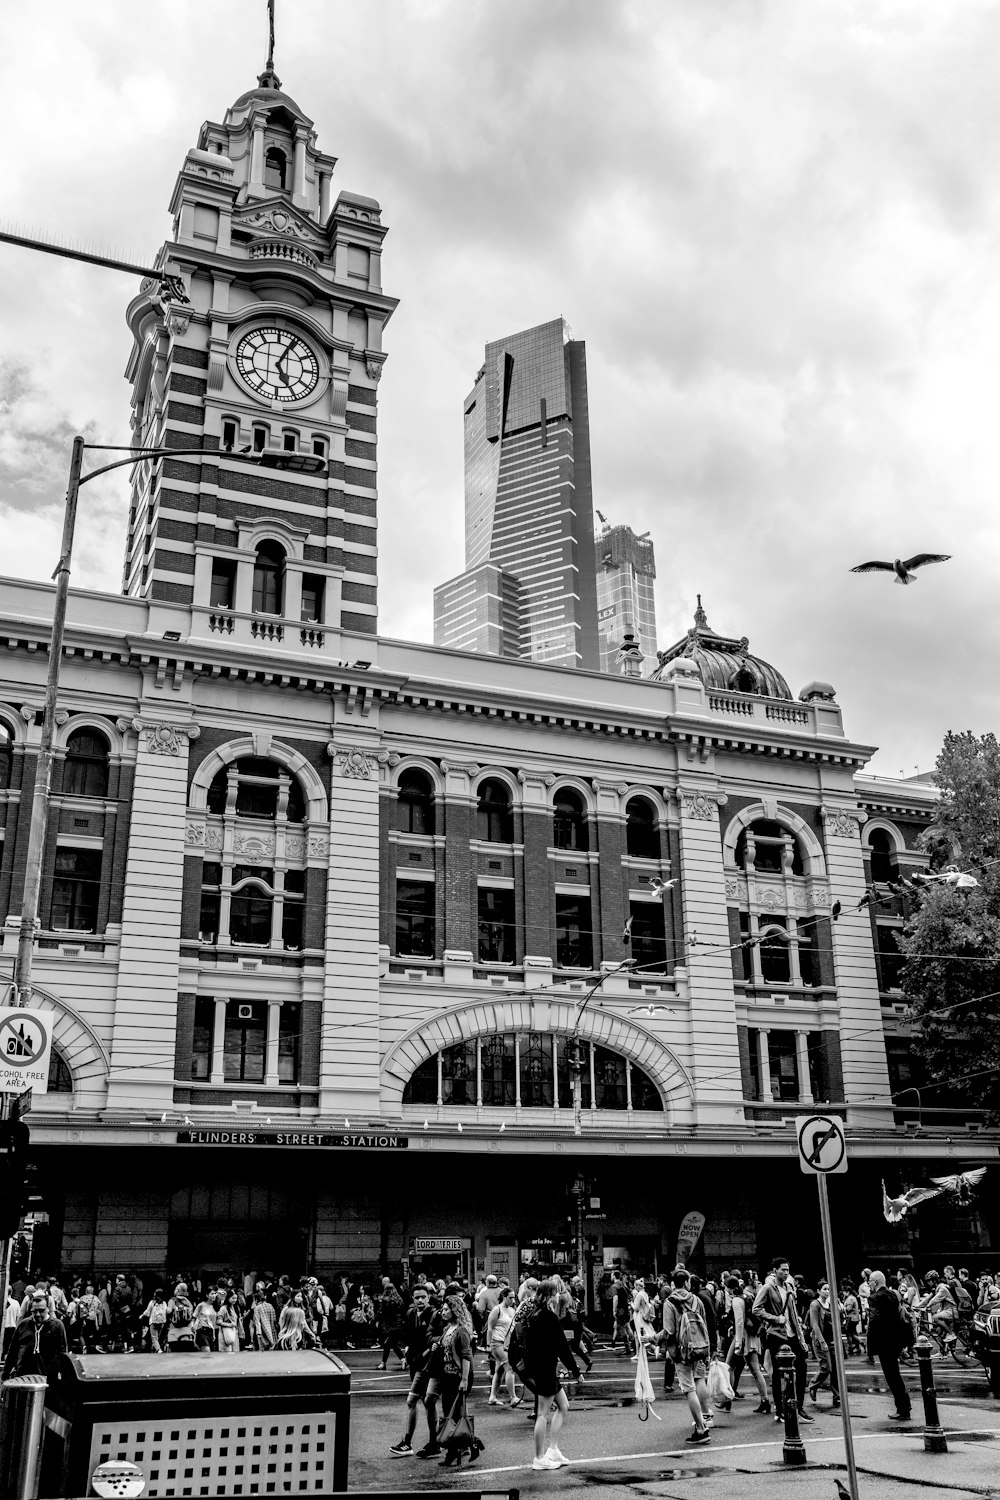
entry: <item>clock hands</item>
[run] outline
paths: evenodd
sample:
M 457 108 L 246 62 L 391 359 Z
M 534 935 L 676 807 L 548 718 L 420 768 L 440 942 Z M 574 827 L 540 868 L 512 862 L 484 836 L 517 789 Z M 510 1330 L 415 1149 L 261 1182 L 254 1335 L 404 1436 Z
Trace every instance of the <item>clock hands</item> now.
M 276 371 L 286 388 L 290 388 L 290 383 L 287 376 L 286 369 L 288 357 L 292 346 L 292 342 L 290 339 L 276 363 Z

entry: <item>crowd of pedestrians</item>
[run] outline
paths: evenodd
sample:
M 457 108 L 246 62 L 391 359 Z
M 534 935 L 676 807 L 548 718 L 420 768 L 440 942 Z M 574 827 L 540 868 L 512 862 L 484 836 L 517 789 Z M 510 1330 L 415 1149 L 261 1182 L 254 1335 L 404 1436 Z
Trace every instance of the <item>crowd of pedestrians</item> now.
M 555 1469 L 567 1462 L 558 1443 L 569 1408 L 563 1378 L 584 1384 L 597 1337 L 588 1323 L 583 1282 L 523 1275 L 515 1288 L 504 1277 L 485 1276 L 477 1286 L 418 1275 L 413 1284 L 338 1278 L 329 1287 L 314 1277 L 203 1281 L 188 1275 L 149 1290 L 138 1276 L 122 1271 L 113 1278 L 77 1279 L 66 1290 L 56 1277 L 13 1282 L 5 1311 L 3 1375 L 41 1372 L 56 1380 L 61 1353 L 165 1352 L 377 1347 L 382 1371 L 393 1357 L 408 1376 L 404 1429 L 391 1454 L 454 1465 L 483 1451 L 467 1406 L 478 1355 L 486 1357 L 489 1385 L 486 1406 L 518 1408 L 529 1394 L 534 1403 L 534 1468 Z M 754 1271 L 731 1270 L 716 1279 L 701 1279 L 682 1265 L 656 1282 L 614 1274 L 605 1296 L 611 1312 L 610 1348 L 638 1360 L 641 1345 L 650 1360 L 663 1360 L 663 1392 L 684 1396 L 692 1418 L 691 1444 L 708 1443 L 720 1397 L 709 1392 L 711 1362 L 726 1364 L 724 1409 L 745 1398 L 739 1387 L 746 1370 L 756 1391 L 755 1413 L 783 1419 L 778 1356 L 785 1347 L 792 1352 L 797 1419 L 811 1424 L 825 1391 L 834 1410 L 841 1404 L 834 1353 L 833 1288 L 821 1277 L 812 1288 L 780 1256 L 762 1281 Z M 910 1271 L 864 1270 L 857 1282 L 845 1279 L 836 1291 L 846 1352 L 879 1363 L 894 1402 L 893 1419 L 909 1421 L 912 1402 L 901 1370 L 922 1327 L 933 1330 L 943 1351 L 976 1308 L 1000 1304 L 1000 1288 L 993 1276 L 947 1266 L 918 1280 Z M 426 1441 L 414 1447 L 420 1413 L 426 1421 Z

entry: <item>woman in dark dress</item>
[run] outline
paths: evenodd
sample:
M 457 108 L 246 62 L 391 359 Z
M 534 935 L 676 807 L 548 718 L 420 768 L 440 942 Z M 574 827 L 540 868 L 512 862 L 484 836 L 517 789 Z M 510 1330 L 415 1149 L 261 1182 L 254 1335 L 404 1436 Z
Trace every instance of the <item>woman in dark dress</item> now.
M 577 1379 L 580 1373 L 559 1320 L 561 1283 L 547 1278 L 536 1289 L 534 1309 L 524 1325 L 524 1359 L 525 1381 L 536 1393 L 537 1411 L 534 1429 L 535 1455 L 532 1468 L 548 1470 L 560 1467 L 568 1462 L 558 1447 L 557 1438 L 568 1411 L 567 1397 L 559 1378 L 558 1367 L 560 1363 Z

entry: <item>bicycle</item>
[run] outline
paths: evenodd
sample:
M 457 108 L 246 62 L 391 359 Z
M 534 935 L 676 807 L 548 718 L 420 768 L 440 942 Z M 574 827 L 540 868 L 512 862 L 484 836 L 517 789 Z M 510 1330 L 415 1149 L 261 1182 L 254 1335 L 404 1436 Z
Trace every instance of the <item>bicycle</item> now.
M 973 1359 L 973 1330 L 972 1319 L 962 1318 L 955 1324 L 947 1334 L 934 1325 L 926 1310 L 921 1309 L 918 1313 L 917 1334 L 924 1335 L 937 1347 L 939 1358 L 953 1358 L 957 1364 L 965 1368 Z

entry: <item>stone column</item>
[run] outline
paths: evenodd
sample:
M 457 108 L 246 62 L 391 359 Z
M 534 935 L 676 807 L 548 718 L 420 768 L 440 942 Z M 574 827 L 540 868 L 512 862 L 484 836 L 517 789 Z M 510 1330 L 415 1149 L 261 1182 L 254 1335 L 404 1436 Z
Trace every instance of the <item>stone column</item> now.
M 797 1030 L 795 1034 L 798 1080 L 799 1102 L 806 1104 L 813 1102 L 813 1094 L 811 1084 L 808 1051 L 808 1033 L 802 1030 Z
M 774 1097 L 771 1085 L 771 1080 L 769 1046 L 769 1028 L 758 1028 L 758 1070 L 760 1082 L 760 1092 L 761 1102 L 773 1102 Z
M 227 999 L 217 997 L 214 1001 L 214 1010 L 210 1072 L 210 1082 L 214 1085 L 222 1085 L 224 1081 L 224 1049 Z
M 108 1109 L 161 1110 L 172 1105 L 182 907 L 189 744 L 201 732 L 193 722 L 175 723 L 153 712 L 131 722 L 139 738 L 131 813 L 120 952 L 112 1036 Z
M 254 118 L 252 138 L 249 187 L 263 190 L 263 162 L 264 122 L 261 117 Z
M 831 892 L 841 901 L 841 916 L 831 927 L 835 978 L 839 1008 L 844 1095 L 848 1103 L 849 1126 L 887 1126 L 892 1118 L 883 1106 L 890 1104 L 890 1087 L 870 918 L 867 908 L 856 909 L 866 887 L 859 831 L 864 817 L 855 804 L 849 807 L 825 806 L 820 810 L 825 826 L 826 860 Z
M 329 168 L 323 167 L 319 173 L 319 218 L 321 225 L 325 225 L 330 215 L 330 197 L 331 173 Z
M 268 1004 L 265 1061 L 265 1087 L 279 1087 L 279 1064 L 278 1059 L 281 1000 L 270 998 Z
M 349 736 L 345 730 L 327 745 L 332 761 L 324 979 L 323 1028 L 319 1067 L 320 1109 L 323 1115 L 366 1118 L 377 1114 L 379 1106 L 379 812 L 379 768 L 388 764 L 389 754 L 358 734 Z M 310 845 L 321 835 L 310 832 Z
M 306 126 L 300 124 L 296 126 L 294 149 L 293 180 L 293 203 L 300 208 L 308 208 L 309 204 L 306 188 L 306 148 L 308 131 Z
M 680 809 L 680 883 L 689 970 L 690 1060 L 695 1093 L 695 1118 L 698 1125 L 744 1125 L 735 999 L 719 817 L 719 809 L 727 800 L 713 777 L 684 771 L 675 795 Z

